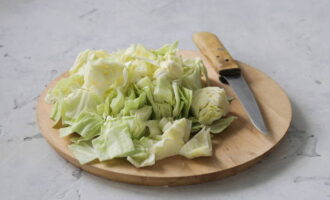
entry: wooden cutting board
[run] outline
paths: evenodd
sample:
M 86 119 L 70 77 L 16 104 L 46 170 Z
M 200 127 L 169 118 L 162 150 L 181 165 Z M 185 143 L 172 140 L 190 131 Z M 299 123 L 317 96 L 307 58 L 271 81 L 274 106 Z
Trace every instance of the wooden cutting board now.
M 55 85 L 57 81 L 66 76 L 66 74 L 61 75 L 48 85 L 39 98 L 37 109 L 37 120 L 42 134 L 51 146 L 63 157 L 74 165 L 93 174 L 114 180 L 127 183 L 147 185 L 166 185 L 171 186 L 193 184 L 219 179 L 228 176 L 233 175 L 251 166 L 259 161 L 275 148 L 285 135 L 290 124 L 291 118 L 291 107 L 290 102 L 286 94 L 275 81 L 262 72 L 246 64 L 239 62 L 244 75 L 251 88 L 255 94 L 266 123 L 269 128 L 271 134 L 264 135 L 257 131 L 250 122 L 243 108 L 237 98 L 232 101 L 231 106 L 230 115 L 238 116 L 238 119 L 228 128 L 223 132 L 213 138 L 213 156 L 198 158 L 191 160 L 185 158 L 181 156 L 175 156 L 159 161 L 153 166 L 138 169 L 133 166 L 124 159 L 117 159 L 105 162 L 96 162 L 84 165 L 80 165 L 67 148 L 69 142 L 69 138 L 60 138 L 58 130 L 52 128 L 53 123 L 50 118 L 51 106 L 44 101 L 47 91 Z M 218 80 L 218 76 L 208 62 L 203 58 L 205 64 L 208 70 L 211 85 L 224 87 L 229 95 L 235 97 L 234 93 L 228 86 L 221 84 Z M 183 58 L 202 57 L 200 54 L 194 51 L 180 51 Z

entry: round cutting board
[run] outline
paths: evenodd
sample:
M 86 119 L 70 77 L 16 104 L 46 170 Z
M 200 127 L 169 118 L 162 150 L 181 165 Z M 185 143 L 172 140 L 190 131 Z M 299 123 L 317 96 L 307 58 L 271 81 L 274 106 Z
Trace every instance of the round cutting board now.
M 291 119 L 291 106 L 288 97 L 275 81 L 262 72 L 246 64 L 239 62 L 246 80 L 253 91 L 259 104 L 266 123 L 270 131 L 270 135 L 264 135 L 257 131 L 250 122 L 242 106 L 236 97 L 231 103 L 230 115 L 234 115 L 238 117 L 225 131 L 212 138 L 213 148 L 213 157 L 203 157 L 190 160 L 180 156 L 176 156 L 157 161 L 154 166 L 142 168 L 136 168 L 123 159 L 116 159 L 105 162 L 95 162 L 81 166 L 66 147 L 70 143 L 68 138 L 60 138 L 58 129 L 52 128 L 53 122 L 50 118 L 51 106 L 44 101 L 47 91 L 55 85 L 57 81 L 66 76 L 66 73 L 56 79 L 44 90 L 39 99 L 37 107 L 37 120 L 42 134 L 51 146 L 62 156 L 67 160 L 76 166 L 93 174 L 114 180 L 128 183 L 148 185 L 170 185 L 168 186 L 194 184 L 214 180 L 235 174 L 249 167 L 259 161 L 277 145 L 285 135 L 288 129 Z M 217 74 L 212 68 L 208 62 L 203 58 L 208 71 L 210 81 L 210 85 L 224 87 L 229 95 L 235 97 L 235 95 L 229 86 L 219 83 Z M 180 51 L 183 58 L 202 57 L 200 54 L 194 51 Z

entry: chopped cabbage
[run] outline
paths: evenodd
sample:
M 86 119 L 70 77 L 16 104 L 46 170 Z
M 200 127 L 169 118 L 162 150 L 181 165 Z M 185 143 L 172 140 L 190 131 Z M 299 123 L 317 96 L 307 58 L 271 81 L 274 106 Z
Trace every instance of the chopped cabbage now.
M 194 115 L 198 118 L 201 123 L 206 125 L 210 125 L 215 121 L 226 115 L 229 111 L 229 103 L 226 96 L 225 90 L 221 88 L 217 87 L 205 87 L 207 88 L 202 88 L 194 91 L 193 97 L 192 108 Z
M 56 86 L 52 89 L 49 92 L 46 97 L 46 101 L 49 103 L 54 103 L 61 100 L 63 98 L 71 93 L 76 89 L 81 88 L 84 82 L 84 80 L 83 76 L 79 75 L 72 75 L 57 82 Z
M 183 146 L 180 150 L 180 154 L 190 159 L 202 156 L 211 156 L 212 154 L 212 145 L 211 141 L 210 130 L 204 128 L 200 131 Z
M 229 103 L 224 90 L 217 87 L 207 87 L 208 79 L 206 70 L 200 58 L 184 59 L 178 55 L 178 42 L 153 50 L 149 50 L 140 44 L 132 45 L 126 49 L 111 53 L 101 50 L 85 50 L 79 54 L 67 77 L 57 82 L 56 86 L 48 92 L 46 100 L 54 106 L 50 117 L 55 123 L 54 128 L 60 128 L 60 137 L 66 137 L 71 135 L 69 149 L 82 165 L 94 160 L 103 161 L 111 159 L 125 157 L 134 167 L 143 167 L 154 165 L 157 160 L 180 154 L 188 158 L 212 155 L 212 149 L 210 133 L 220 133 L 231 124 L 235 117 L 231 116 L 224 118 L 229 110 Z M 191 138 L 191 133 L 199 132 Z
M 100 133 L 101 127 L 102 126 L 104 121 L 102 117 L 95 113 L 86 112 L 82 112 L 73 123 L 70 127 L 72 132 L 74 132 L 78 134 L 85 139 L 91 139 L 97 135 L 101 134 Z
M 185 141 L 184 141 L 188 134 L 188 138 L 190 134 L 190 130 L 191 122 L 190 124 L 188 119 L 183 118 L 173 122 L 166 130 L 163 134 L 161 138 L 161 140 L 156 143 L 154 149 L 155 147 L 156 160 L 164 159 L 164 158 L 179 154 L 180 148 L 184 145 Z
M 131 155 L 127 156 L 127 160 L 131 163 L 136 167 L 143 167 L 153 165 L 155 162 L 155 152 L 154 154 L 153 149 L 154 142 L 153 140 L 146 137 L 143 137 L 139 140 L 135 140 L 133 141 L 135 148 L 135 150 Z
M 100 136 L 92 140 L 93 146 L 97 153 L 99 161 L 107 160 L 118 157 L 125 157 L 134 150 L 134 146 L 129 128 L 127 124 L 123 122 L 114 122 L 111 120 L 107 120 L 103 126 Z
M 89 112 L 96 113 L 96 107 L 101 103 L 101 99 L 95 92 L 82 89 L 78 89 L 74 91 L 71 94 L 64 98 L 63 99 L 61 110 L 62 108 L 62 124 L 72 124 L 74 120 L 76 120 L 80 114 L 81 113 L 85 111 Z
M 94 160 L 97 159 L 97 155 L 95 151 L 95 150 L 90 143 L 91 142 L 82 142 L 78 144 L 77 143 L 71 144 L 69 145 L 69 149 L 77 159 L 81 165 L 85 164 Z
M 223 118 L 214 122 L 210 127 L 209 125 L 210 131 L 211 133 L 216 134 L 221 132 L 227 128 L 236 118 L 237 120 L 237 117 L 233 116 L 228 116 L 230 117 Z

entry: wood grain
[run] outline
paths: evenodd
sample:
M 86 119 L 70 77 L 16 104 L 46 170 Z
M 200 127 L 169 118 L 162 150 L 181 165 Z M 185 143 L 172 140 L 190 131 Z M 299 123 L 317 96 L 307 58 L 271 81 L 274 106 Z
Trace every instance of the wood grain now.
M 96 162 L 85 165 L 80 165 L 67 148 L 69 142 L 69 138 L 59 138 L 59 130 L 51 128 L 53 123 L 49 118 L 52 105 L 47 104 L 44 100 L 47 91 L 55 85 L 57 81 L 66 76 L 65 74 L 54 80 L 43 92 L 39 98 L 37 108 L 37 118 L 39 127 L 43 136 L 54 149 L 62 156 L 71 163 L 93 174 L 117 181 L 135 184 L 150 185 L 156 186 L 165 185 L 171 186 L 193 184 L 214 180 L 235 174 L 249 167 L 260 160 L 273 149 L 281 140 L 285 136 L 291 120 L 291 106 L 288 98 L 284 91 L 270 78 L 260 71 L 243 63 L 239 62 L 242 71 L 256 96 L 258 102 L 261 108 L 261 111 L 270 130 L 270 135 L 264 135 L 258 132 L 250 122 L 247 115 L 238 100 L 232 100 L 230 114 L 238 116 L 238 119 L 227 129 L 222 133 L 213 138 L 214 151 L 212 157 L 206 157 L 190 160 L 180 156 L 171 157 L 163 160 L 157 161 L 155 165 L 139 169 L 134 167 L 124 159 L 117 159 L 106 162 Z M 205 58 L 203 59 L 208 69 L 211 85 L 224 87 L 229 95 L 236 97 L 228 86 L 221 84 L 218 80 L 217 73 L 213 70 Z M 181 51 L 180 54 L 185 58 L 201 56 L 200 54 L 194 51 Z
M 204 56 L 211 62 L 213 68 L 223 76 L 230 75 L 239 75 L 240 73 L 240 68 L 230 54 L 226 49 L 217 36 L 211 33 L 207 32 L 198 32 L 200 33 L 195 33 L 193 36 L 193 40 L 196 45 Z

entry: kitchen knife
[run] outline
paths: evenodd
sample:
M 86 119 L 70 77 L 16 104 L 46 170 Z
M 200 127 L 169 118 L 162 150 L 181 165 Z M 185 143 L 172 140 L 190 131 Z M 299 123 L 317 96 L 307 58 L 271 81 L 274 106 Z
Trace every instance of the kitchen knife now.
M 269 132 L 265 124 L 257 103 L 253 94 L 245 80 L 242 74 L 239 66 L 232 57 L 217 37 L 217 36 L 211 33 L 205 32 L 200 32 L 193 35 L 193 40 L 196 45 L 200 50 L 203 55 L 209 60 L 213 68 L 219 73 L 219 77 L 220 81 L 224 83 L 228 83 L 230 87 L 234 90 L 240 101 L 247 112 L 252 123 L 261 133 L 266 134 Z

